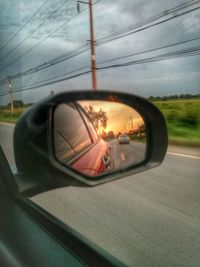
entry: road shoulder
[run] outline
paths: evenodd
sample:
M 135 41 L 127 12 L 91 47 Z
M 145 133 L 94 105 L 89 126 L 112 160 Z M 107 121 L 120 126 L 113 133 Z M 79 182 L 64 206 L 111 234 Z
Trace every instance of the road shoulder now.
M 17 123 L 13 122 L 1 122 L 0 120 L 0 127 L 1 125 L 6 126 L 15 127 L 15 124 Z
M 168 148 L 167 153 L 174 153 L 183 155 L 187 155 L 196 157 L 200 157 L 200 148 L 192 147 L 177 146 L 175 145 L 169 145 Z

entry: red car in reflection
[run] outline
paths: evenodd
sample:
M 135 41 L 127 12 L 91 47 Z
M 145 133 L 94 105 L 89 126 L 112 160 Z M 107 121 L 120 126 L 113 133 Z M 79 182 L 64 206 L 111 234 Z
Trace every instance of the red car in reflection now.
M 78 158 L 72 165 L 73 168 L 87 175 L 92 176 L 96 176 L 99 174 L 106 172 L 110 169 L 110 164 L 111 162 L 110 157 L 108 154 L 108 147 L 106 143 L 101 139 L 90 149 L 85 153 Z
M 72 168 L 77 171 L 89 176 L 96 176 L 100 174 L 104 173 L 110 170 L 112 164 L 111 161 L 110 150 L 108 144 L 101 138 L 90 117 L 80 104 L 71 102 L 66 104 L 61 104 L 55 109 L 54 114 L 54 146 L 55 150 L 54 152 L 57 159 L 60 163 L 64 165 Z

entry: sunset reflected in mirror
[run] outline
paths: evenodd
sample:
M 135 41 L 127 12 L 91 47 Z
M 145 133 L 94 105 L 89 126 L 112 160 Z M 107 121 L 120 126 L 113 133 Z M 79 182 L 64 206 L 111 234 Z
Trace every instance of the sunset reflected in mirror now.
M 118 102 L 100 101 L 81 101 L 77 102 L 63 103 L 57 106 L 54 113 L 54 149 L 56 158 L 60 163 L 88 176 L 96 176 L 129 168 L 141 163 L 145 160 L 146 150 L 146 130 L 144 121 L 142 117 L 136 110 L 129 106 Z
M 102 111 L 105 116 L 107 117 L 107 121 L 106 125 L 102 125 L 99 121 L 98 126 L 98 130 L 99 130 L 101 134 L 108 134 L 113 131 L 114 135 L 118 135 L 122 133 L 131 134 L 135 133 L 140 134 L 142 130 L 144 133 L 144 121 L 140 114 L 137 111 L 130 107 L 124 104 L 112 102 L 104 101 L 79 101 L 79 103 L 86 111 L 93 118 L 94 113 L 89 112 L 91 111 L 90 107 L 91 107 L 93 111 L 92 112 L 100 113 Z

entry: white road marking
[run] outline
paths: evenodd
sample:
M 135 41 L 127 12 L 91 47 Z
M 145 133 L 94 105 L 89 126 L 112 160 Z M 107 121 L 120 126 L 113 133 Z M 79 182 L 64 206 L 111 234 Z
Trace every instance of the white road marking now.
M 125 155 L 122 153 L 120 153 L 120 156 L 122 161 L 126 161 Z
M 175 153 L 171 152 L 167 152 L 167 154 L 178 156 L 183 157 L 195 159 L 199 159 L 200 161 L 200 157 L 196 156 L 195 156 L 184 154 Z

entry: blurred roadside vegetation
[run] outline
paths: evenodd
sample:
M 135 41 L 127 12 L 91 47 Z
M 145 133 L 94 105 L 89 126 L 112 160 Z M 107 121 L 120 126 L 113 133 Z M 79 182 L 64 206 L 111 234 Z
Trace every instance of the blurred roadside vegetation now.
M 182 97 L 178 96 L 164 97 L 150 97 L 149 100 L 153 103 L 160 109 L 164 116 L 166 120 L 168 129 L 169 137 L 169 143 L 171 144 L 187 146 L 193 146 L 200 147 L 200 96 L 198 95 L 194 98 L 190 95 L 182 95 Z M 11 122 L 15 123 L 19 117 L 25 110 L 31 106 L 31 104 L 24 105 L 22 101 L 14 101 L 14 111 L 12 115 L 11 112 L 10 105 L 5 106 L 0 108 L 0 121 L 7 122 Z
M 26 109 L 27 108 L 14 108 L 14 112 L 12 113 L 11 114 L 11 110 L 7 108 L 0 108 L 0 121 L 3 122 L 8 122 L 15 123 L 19 117 Z
M 184 99 L 180 100 L 175 100 L 159 101 L 153 101 L 154 104 L 160 109 L 164 116 L 166 120 L 168 128 L 169 138 L 169 142 L 170 144 L 190 146 L 196 146 L 200 147 L 200 99 Z
M 0 106 L 0 121 L 3 122 L 8 122 L 15 123 L 22 113 L 32 105 L 31 103 L 29 104 L 24 104 L 23 101 L 19 100 L 15 100 L 14 102 L 13 100 L 13 104 L 14 110 L 13 108 L 13 113 L 11 113 L 11 109 L 10 102 L 8 105 L 4 106 Z

